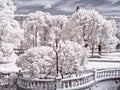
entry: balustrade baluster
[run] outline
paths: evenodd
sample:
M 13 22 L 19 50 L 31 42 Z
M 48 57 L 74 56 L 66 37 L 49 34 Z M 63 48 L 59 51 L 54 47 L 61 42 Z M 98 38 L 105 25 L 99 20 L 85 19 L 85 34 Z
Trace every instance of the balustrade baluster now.
M 51 89 L 55 88 L 54 87 L 53 85 L 55 84 L 52 82 L 50 82 L 49 87 Z
M 79 82 L 81 86 L 82 82 L 81 77 L 79 81 Z
M 120 70 L 118 70 L 118 76 L 120 76 Z
M 69 81 L 69 87 L 71 87 L 71 81 Z
M 90 75 L 89 79 L 88 77 L 88 81 L 89 83 L 92 79 L 92 75 Z
M 20 83 L 21 86 L 23 86 L 23 81 L 24 80 L 20 79 L 21 82 Z
M 110 71 L 108 71 L 108 75 L 110 78 Z
M 87 77 L 86 78 L 86 82 L 87 84 L 89 80 L 87 80 L 91 77 L 89 76 Z
M 102 78 L 102 72 L 100 72 L 100 78 Z
M 104 77 L 106 77 L 106 71 L 102 72 L 104 73 L 103 76 Z
M 62 83 L 63 85 L 62 84 L 63 88 L 66 88 L 65 82 Z
M 36 88 L 37 87 L 36 82 L 37 81 L 33 81 L 34 88 Z
M 111 70 L 111 78 L 113 75 L 113 70 Z
M 79 83 L 77 79 L 76 80 L 76 86 L 79 86 Z
M 99 73 L 97 71 L 97 78 L 99 78 Z
M 104 72 L 105 71 L 101 72 L 101 78 L 105 77 L 104 76 Z
M 41 88 L 41 81 L 38 82 L 38 87 Z
M 67 89 L 68 87 L 67 81 L 66 80 L 65 85 Z
M 51 82 L 46 82 L 46 89 L 49 90 L 50 89 L 49 84 Z
M 26 87 L 26 83 L 24 79 L 24 87 Z
M 32 87 L 31 82 L 29 82 L 29 85 L 31 89 Z
M 48 87 L 48 82 L 45 82 L 45 89 L 49 90 L 47 89 Z
M 54 84 L 52 83 L 53 88 L 55 88 L 55 81 Z
M 111 76 L 113 76 L 113 70 L 111 70 Z
M 43 83 L 43 89 L 47 88 L 46 87 L 46 83 L 44 81 Z
M 104 76 L 104 70 L 102 73 L 102 79 Z
M 101 72 L 99 72 L 99 78 L 101 78 Z
M 104 70 L 102 73 L 102 79 L 104 76 Z
M 88 79 L 88 82 L 91 81 L 92 77 L 91 78 L 91 74 Z
M 76 79 L 75 82 L 75 86 L 79 85 L 78 84 Z
M 109 72 L 107 70 L 106 72 L 106 77 L 108 77 L 109 76 Z
M 23 86 L 23 79 L 19 79 L 21 80 L 21 84 L 19 84 Z
M 116 70 L 116 75 L 119 76 L 119 70 Z
M 39 85 L 39 87 L 42 87 L 41 82 L 40 80 Z
M 78 84 L 80 87 L 80 79 L 78 79 Z
M 89 76 L 87 77 L 85 77 L 85 83 L 87 83 L 87 80 Z
M 69 81 L 67 81 L 67 86 L 69 89 Z
M 29 88 L 30 88 L 29 81 L 26 82 L 26 87 Z
M 23 80 L 23 84 L 25 87 L 25 80 Z
M 112 70 L 112 76 L 116 75 L 115 74 L 115 70 Z
M 31 82 L 30 81 L 28 82 L 29 88 L 31 88 Z
M 72 82 L 72 87 L 75 87 L 75 83 L 74 80 L 70 82 Z
M 44 82 L 42 80 L 41 85 L 42 90 L 44 87 Z
M 111 69 L 110 71 L 109 69 L 110 76 L 111 78 L 112 74 Z
M 27 80 L 26 84 L 26 88 L 29 88 L 29 84 Z
M 115 70 L 115 76 L 117 76 L 117 70 Z
M 106 77 L 106 73 L 108 72 L 104 71 L 104 77 Z
M 35 87 L 33 86 L 33 82 L 31 80 L 31 88 Z
M 38 89 L 39 85 L 39 82 L 37 80 L 36 82 L 36 86 Z
M 115 70 L 115 76 L 117 76 L 117 70 Z
M 83 84 L 85 84 L 85 78 L 83 78 Z
M 99 78 L 101 78 L 101 72 L 99 72 Z
M 35 88 L 35 82 L 33 80 L 33 88 Z
M 112 76 L 116 75 L 115 74 L 115 70 L 112 70 Z
M 85 84 L 84 83 L 83 78 L 81 78 L 81 85 Z
M 99 78 L 101 78 L 101 73 L 99 71 L 98 75 L 99 73 Z
M 117 76 L 117 70 L 115 70 L 115 76 Z
M 73 80 L 69 80 L 71 81 L 71 87 L 74 87 L 75 85 L 75 84 Z

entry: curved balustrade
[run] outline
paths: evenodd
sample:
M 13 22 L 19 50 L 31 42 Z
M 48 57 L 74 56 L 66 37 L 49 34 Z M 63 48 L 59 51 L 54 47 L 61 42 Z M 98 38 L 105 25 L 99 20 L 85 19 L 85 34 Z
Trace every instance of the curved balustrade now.
M 120 78 L 120 69 L 108 69 L 110 70 L 105 70 L 93 71 L 93 73 L 87 74 L 83 76 L 81 76 L 70 78 L 58 79 L 60 84 L 60 82 L 62 83 L 61 88 L 60 90 L 64 89 L 65 90 L 74 89 L 79 87 L 79 89 L 85 88 L 88 87 L 93 84 L 97 82 L 98 81 L 103 80 L 116 78 Z M 18 85 L 23 88 L 31 89 L 36 90 L 34 89 L 43 90 L 54 90 L 56 88 L 57 90 L 57 87 L 54 86 L 58 85 L 58 82 L 56 82 L 56 79 L 45 79 L 31 80 L 23 78 L 20 78 L 18 81 Z
M 97 71 L 97 79 L 102 79 L 109 78 L 120 77 L 120 70 L 118 69 L 110 69 L 112 70 L 107 70 Z
M 30 89 L 28 88 L 32 89 L 36 89 L 39 88 L 37 89 L 47 90 L 51 90 L 55 89 L 55 83 L 54 79 L 42 79 L 34 80 L 36 79 L 32 80 L 23 78 L 20 78 L 18 81 L 18 85 L 24 88 Z
M 87 76 L 73 78 L 65 79 L 62 80 L 62 88 L 71 88 L 69 87 L 73 88 L 71 87 L 77 87 L 83 85 L 87 83 L 89 83 L 89 82 L 94 80 L 94 74 L 88 74 L 90 75 L 85 75 Z
M 93 72 L 93 74 L 90 74 L 83 77 L 78 77 L 80 78 L 76 77 L 77 78 L 63 79 L 62 82 L 62 88 L 65 89 L 73 88 L 77 87 L 81 88 L 86 87 L 86 86 L 96 82 L 100 80 L 103 80 L 113 78 L 120 78 L 120 69 L 110 69 L 108 70 L 102 70 Z

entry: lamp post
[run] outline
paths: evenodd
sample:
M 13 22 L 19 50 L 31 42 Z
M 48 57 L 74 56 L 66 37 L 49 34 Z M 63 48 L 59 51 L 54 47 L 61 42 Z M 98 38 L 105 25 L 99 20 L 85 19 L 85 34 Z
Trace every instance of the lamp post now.
M 60 38 L 57 31 L 56 36 L 56 38 L 54 43 L 53 46 L 53 50 L 55 51 L 56 57 L 56 71 L 58 76 L 59 70 L 59 61 L 58 58 L 59 60 L 58 55 L 59 57 L 58 53 L 59 55 L 61 44 L 60 46 L 59 40 L 60 42 Z

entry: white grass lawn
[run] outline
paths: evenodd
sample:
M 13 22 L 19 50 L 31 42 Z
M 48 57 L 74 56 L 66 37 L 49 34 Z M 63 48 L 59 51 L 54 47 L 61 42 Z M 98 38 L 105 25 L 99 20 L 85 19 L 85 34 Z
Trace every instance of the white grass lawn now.
M 89 63 L 88 61 L 87 68 L 89 69 L 93 69 L 94 68 L 99 69 L 114 68 L 120 68 L 120 52 L 115 52 L 113 53 L 105 53 L 100 57 L 102 58 L 89 58 Z M 8 64 L 0 64 L 0 72 L 16 72 L 20 69 L 15 65 L 15 59 L 14 61 Z
M 12 56 L 14 57 L 11 57 L 11 59 L 7 61 L 8 60 L 4 60 L 1 62 L 10 62 L 5 64 L 0 64 L 0 72 L 18 72 L 19 70 L 19 69 L 16 65 L 16 63 L 15 65 L 17 57 L 16 56 Z
M 0 65 L 0 72 L 18 72 L 19 70 L 19 68 L 14 64 L 16 63 L 10 63 L 8 64 L 4 64 Z
M 105 53 L 100 57 L 102 58 L 89 58 L 89 63 L 88 61 L 87 68 L 90 69 L 94 68 L 98 69 L 111 68 L 120 68 L 120 52 L 116 52 L 112 53 Z

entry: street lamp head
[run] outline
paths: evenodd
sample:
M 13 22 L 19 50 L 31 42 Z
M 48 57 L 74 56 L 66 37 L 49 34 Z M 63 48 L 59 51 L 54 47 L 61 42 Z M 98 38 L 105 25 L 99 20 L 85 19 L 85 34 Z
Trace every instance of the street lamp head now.
M 60 41 L 59 43 L 60 39 L 59 38 L 55 39 L 55 42 L 53 44 L 53 50 L 58 53 L 60 52 L 61 46 Z

